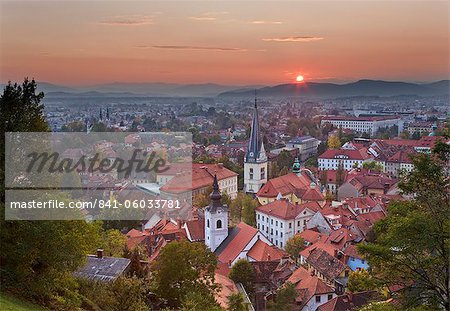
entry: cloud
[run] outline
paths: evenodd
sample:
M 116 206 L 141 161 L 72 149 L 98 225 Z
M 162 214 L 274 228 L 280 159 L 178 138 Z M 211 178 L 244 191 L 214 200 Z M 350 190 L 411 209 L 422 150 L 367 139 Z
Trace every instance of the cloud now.
M 155 45 L 151 46 L 141 45 L 136 47 L 141 48 L 149 48 L 162 49 L 183 50 L 199 50 L 220 51 L 238 51 L 242 52 L 243 51 L 247 51 L 246 49 L 230 47 L 220 47 L 200 46 L 194 46 L 174 45 Z
M 110 17 L 99 22 L 99 23 L 103 25 L 116 26 L 136 26 L 153 24 L 153 18 L 150 16 L 135 15 L 132 15 L 128 16 L 116 16 Z
M 218 19 L 217 17 L 220 15 L 224 15 L 230 13 L 226 11 L 221 11 L 219 12 L 207 12 L 203 13 L 198 16 L 192 16 L 188 18 L 194 20 L 199 21 L 214 21 Z
M 218 19 L 216 17 L 206 16 L 199 16 L 197 17 L 189 17 L 189 19 L 192 19 L 198 21 L 214 21 Z
M 291 37 L 287 37 L 269 38 L 265 38 L 261 39 L 264 41 L 277 42 L 310 42 L 322 40 L 324 39 L 323 37 L 303 36 L 295 36 Z
M 282 24 L 282 22 L 280 21 L 274 21 L 258 20 L 255 20 L 247 22 L 250 24 L 256 24 L 254 25 L 261 24 Z

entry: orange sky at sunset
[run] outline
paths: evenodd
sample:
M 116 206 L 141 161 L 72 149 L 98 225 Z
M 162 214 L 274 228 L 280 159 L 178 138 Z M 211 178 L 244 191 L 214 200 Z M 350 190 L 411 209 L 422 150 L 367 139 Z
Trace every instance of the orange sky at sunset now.
M 340 82 L 357 80 L 361 78 L 412 81 L 435 81 L 449 78 L 449 2 L 412 1 L 392 2 L 369 1 L 333 2 L 263 2 L 247 1 L 207 2 L 175 1 L 155 2 L 107 1 L 85 2 L 10 1 L 0 3 L 1 51 L 0 82 L 22 80 L 24 76 L 33 77 L 37 80 L 69 85 L 83 85 L 116 81 L 125 82 L 152 82 L 244 84 L 263 84 L 294 83 L 299 74 L 307 81 L 327 81 Z

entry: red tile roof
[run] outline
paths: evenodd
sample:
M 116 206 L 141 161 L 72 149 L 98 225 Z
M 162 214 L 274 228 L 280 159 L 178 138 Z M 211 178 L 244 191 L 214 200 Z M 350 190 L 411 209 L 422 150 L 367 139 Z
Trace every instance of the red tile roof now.
M 257 207 L 257 211 L 262 213 L 282 219 L 288 220 L 293 219 L 307 208 L 309 208 L 313 211 L 320 209 L 320 205 L 316 202 L 311 202 L 314 204 L 294 204 L 285 199 L 277 200 L 270 203 Z
M 288 173 L 288 174 L 271 179 L 258 191 L 257 196 L 260 197 L 276 197 L 280 192 L 282 196 L 293 193 L 298 189 L 309 189 L 312 181 L 306 174 L 302 174 L 299 176 L 294 173 Z
M 300 267 L 288 278 L 287 282 L 294 284 L 298 294 L 296 301 L 304 305 L 315 295 L 327 294 L 328 293 L 333 293 L 334 289 L 329 286 L 324 282 L 303 267 Z
M 257 229 L 248 225 L 241 221 L 233 230 L 236 232 L 233 234 L 229 234 L 216 251 L 219 261 L 223 263 L 228 263 L 234 261 L 238 256 L 245 248 L 258 232 Z
M 248 257 L 250 257 L 256 261 L 278 261 L 287 255 L 286 252 L 283 251 L 275 246 L 271 246 L 261 240 L 258 240 L 252 247 L 247 254 Z
M 298 235 L 303 238 L 305 242 L 307 242 L 311 244 L 313 244 L 320 241 L 324 242 L 328 237 L 328 235 L 327 235 L 311 229 L 307 229 L 302 232 L 297 234 Z
M 187 221 L 185 224 L 186 226 L 186 229 L 189 233 L 192 242 L 193 241 L 204 241 L 205 239 L 205 231 L 204 226 L 205 222 L 203 218 Z
M 201 164 L 194 163 L 192 166 L 192 171 L 183 173 L 175 176 L 166 183 L 160 190 L 164 192 L 173 193 L 180 193 L 190 191 L 207 187 L 212 185 L 214 176 L 216 174 L 219 181 L 236 176 L 239 175 L 238 174 L 218 164 Z

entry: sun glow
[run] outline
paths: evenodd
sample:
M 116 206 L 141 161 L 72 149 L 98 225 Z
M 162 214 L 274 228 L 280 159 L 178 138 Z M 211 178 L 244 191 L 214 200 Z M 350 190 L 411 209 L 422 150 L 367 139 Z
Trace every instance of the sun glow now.
M 302 75 L 298 75 L 296 78 L 296 82 L 300 82 L 304 81 L 304 77 Z

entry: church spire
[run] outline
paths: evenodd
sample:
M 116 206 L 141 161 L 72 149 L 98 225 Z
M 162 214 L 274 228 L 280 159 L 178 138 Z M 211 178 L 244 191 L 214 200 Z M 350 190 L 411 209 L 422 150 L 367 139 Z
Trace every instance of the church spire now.
M 256 161 L 259 157 L 259 156 L 261 145 L 259 130 L 259 120 L 258 116 L 257 103 L 256 91 L 255 89 L 254 110 L 253 117 L 251 127 L 251 132 L 247 150 L 246 157 L 246 161 L 249 162 L 256 162 Z
M 222 196 L 221 196 L 218 184 L 217 176 L 215 173 L 214 177 L 213 186 L 213 190 L 211 194 L 210 193 L 211 205 L 214 207 L 220 206 L 222 205 L 221 200 Z

